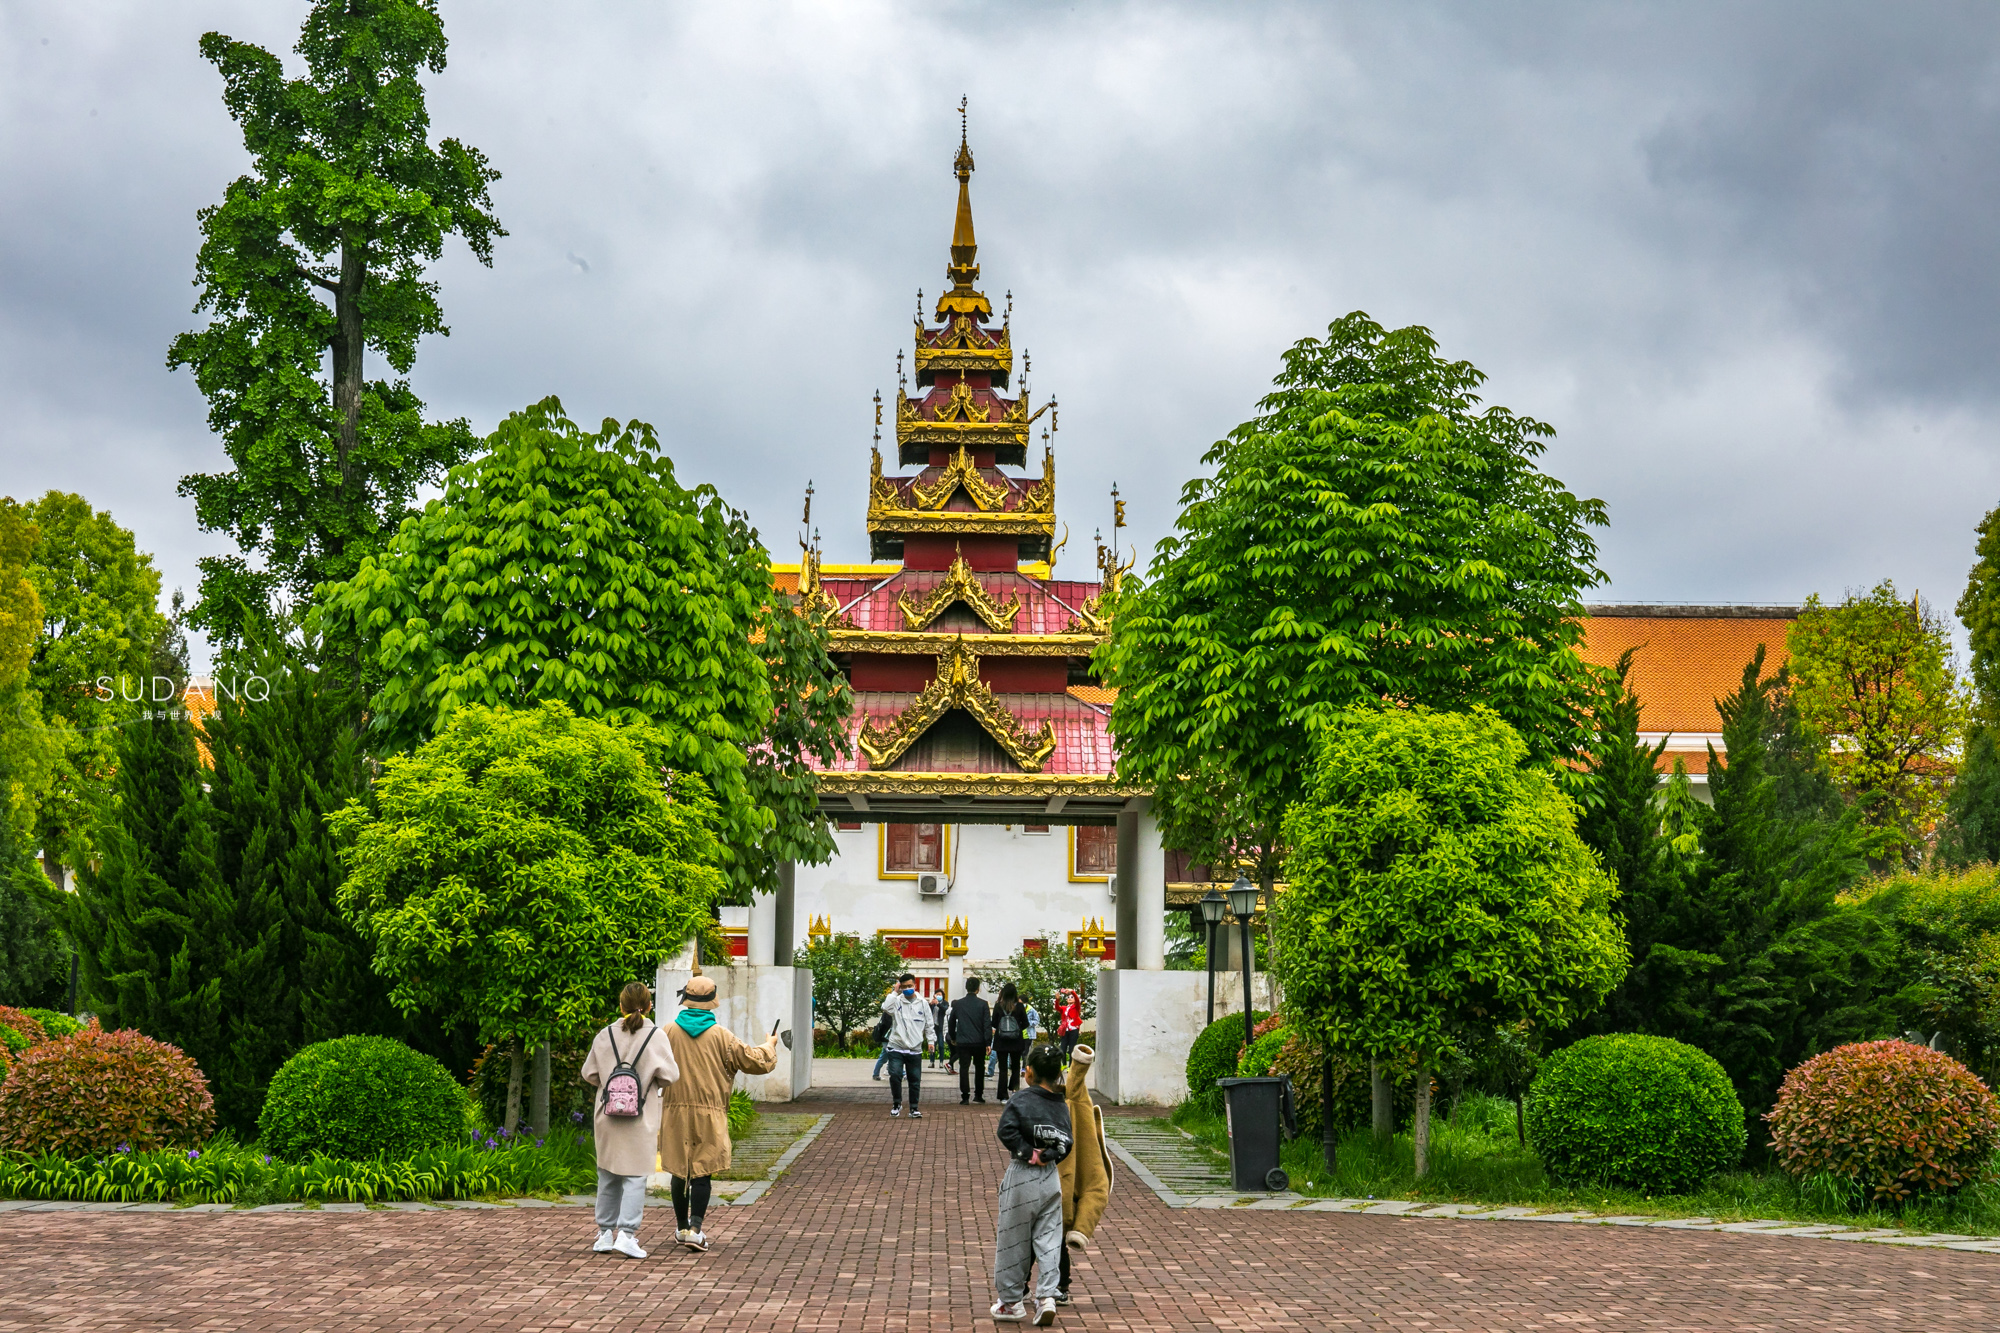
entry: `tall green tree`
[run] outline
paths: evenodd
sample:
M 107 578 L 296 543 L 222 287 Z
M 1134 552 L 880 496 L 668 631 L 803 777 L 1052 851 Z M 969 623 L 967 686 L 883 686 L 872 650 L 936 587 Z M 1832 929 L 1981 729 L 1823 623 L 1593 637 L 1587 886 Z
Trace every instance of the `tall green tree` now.
M 45 1004 L 58 970 L 66 979 L 68 952 L 38 902 L 41 873 L 34 865 L 35 831 L 40 806 L 58 756 L 55 734 L 43 724 L 38 693 L 30 686 L 30 667 L 42 620 L 40 598 L 26 571 L 40 531 L 14 500 L 0 498 L 0 1004 Z
M 1994 733 L 2000 725 L 2000 507 L 1988 513 L 1977 529 L 1976 560 L 1955 611 L 1967 629 L 1971 651 L 1968 675 L 1973 694 L 1972 719 L 1967 730 L 1963 760 L 1949 793 L 1937 848 L 1938 856 L 1946 865 L 1964 867 L 1980 862 L 2000 863 L 2000 736 Z
M 1887 844 L 1915 858 L 1937 822 L 1972 711 L 1972 697 L 1959 678 L 1949 633 L 1940 616 L 1915 602 L 1904 603 L 1891 582 L 1885 581 L 1864 594 L 1851 594 L 1832 607 L 1812 595 L 1787 633 L 1791 697 L 1804 723 L 1833 743 L 1829 757 L 1834 779 L 1848 799 L 1861 801 L 1864 821 L 1895 835 Z
M 648 424 L 605 422 L 597 433 L 576 426 L 553 397 L 508 417 L 487 441 L 488 453 L 453 470 L 444 492 L 345 584 L 328 588 L 324 622 L 367 643 L 383 684 L 370 703 L 371 722 L 391 749 L 422 743 L 468 703 L 521 708 L 559 700 L 581 717 L 653 724 L 668 741 L 673 766 L 702 775 L 718 804 L 734 902 L 775 886 L 776 861 L 830 855 L 831 842 L 816 814 L 808 755 L 828 756 L 843 739 L 848 692 L 826 654 L 824 633 L 777 600 L 756 532 L 709 487 L 684 488 Z
M 1426 1174 L 1432 1070 L 1448 1055 L 1463 1054 L 1470 1034 L 1514 1024 L 1561 1028 L 1595 1007 L 1623 976 L 1629 958 L 1612 909 L 1617 887 L 1576 832 L 1577 805 L 1563 793 L 1548 766 L 1534 763 L 1522 738 L 1494 712 L 1438 713 L 1420 709 L 1349 709 L 1321 724 L 1309 793 L 1287 818 L 1288 888 L 1270 909 L 1278 944 L 1274 963 L 1292 1020 L 1324 1049 L 1364 1051 L 1375 1062 L 1411 1055 L 1417 1060 L 1416 1173 Z
M 469 706 L 456 712 L 442 732 L 410 753 L 391 757 L 374 789 L 374 806 L 353 800 L 331 817 L 347 874 L 338 895 L 342 914 L 374 948 L 372 968 L 392 985 L 390 1000 L 401 1012 L 461 1020 L 476 1025 L 481 1042 L 511 1044 L 516 1089 L 527 1051 L 542 1043 L 580 1035 L 600 1021 L 623 983 L 648 976 L 704 926 L 725 883 L 714 829 L 717 811 L 699 775 L 676 771 L 677 738 L 646 724 L 579 717 L 563 703 L 548 701 L 522 710 Z
M 59 878 L 59 867 L 91 860 L 90 833 L 98 806 L 108 794 L 118 729 L 149 703 L 170 703 L 185 683 L 183 679 L 153 678 L 152 649 L 167 628 L 159 608 L 160 580 L 149 555 L 138 551 L 133 534 L 79 495 L 52 490 L 23 509 L 40 533 L 26 571 L 41 600 L 42 624 L 29 673 L 30 685 L 40 694 L 45 723 L 58 734 L 60 756 L 38 815 L 36 833 L 50 878 Z
M 1119 598 L 1112 635 L 1096 662 L 1102 679 L 1119 690 L 1110 725 L 1119 742 L 1121 778 L 1150 788 L 1169 844 L 1215 860 L 1252 858 L 1267 885 L 1282 862 L 1281 818 L 1308 790 L 1311 725 L 1344 708 L 1384 702 L 1456 709 L 1484 703 L 1513 725 L 1537 762 L 1586 752 L 1597 676 L 1580 658 L 1580 592 L 1602 580 L 1588 528 L 1605 522 L 1602 503 L 1577 498 L 1535 466 L 1552 428 L 1499 407 L 1477 408 L 1478 369 L 1441 358 L 1430 332 L 1418 327 L 1389 331 L 1357 312 L 1293 346 L 1259 414 L 1213 446 L 1203 460 L 1213 472 L 1186 485 L 1175 533 L 1160 544 L 1147 581 Z
M 431 422 L 406 378 L 424 335 L 449 333 L 428 269 L 454 234 L 486 265 L 501 230 L 488 195 L 495 173 L 480 152 L 449 137 L 433 145 L 422 74 L 446 67 L 446 40 L 435 0 L 318 0 L 295 45 L 305 73 L 287 79 L 278 55 L 211 32 L 200 50 L 224 77 L 224 102 L 242 130 L 253 168 L 227 186 L 222 203 L 203 210 L 196 280 L 209 324 L 174 339 L 167 364 L 191 368 L 233 469 L 181 480 L 204 529 L 231 533 L 244 555 L 206 558 L 193 622 L 226 644 L 262 622 L 274 597 L 305 606 L 319 584 L 347 578 L 412 509 L 415 493 L 469 453 L 474 439 L 465 421 Z M 372 350 L 398 378 L 368 378 L 365 354 Z
M 206 778 L 192 725 L 173 710 L 173 716 L 138 718 L 119 729 L 114 789 L 94 836 L 99 859 L 80 868 L 75 892 L 51 896 L 79 956 L 82 992 L 108 1028 L 129 1027 L 181 1047 L 207 1071 L 219 1067 L 223 1046 L 222 965 L 230 950 L 220 933 L 222 888 L 216 876 L 214 819 L 203 789 Z

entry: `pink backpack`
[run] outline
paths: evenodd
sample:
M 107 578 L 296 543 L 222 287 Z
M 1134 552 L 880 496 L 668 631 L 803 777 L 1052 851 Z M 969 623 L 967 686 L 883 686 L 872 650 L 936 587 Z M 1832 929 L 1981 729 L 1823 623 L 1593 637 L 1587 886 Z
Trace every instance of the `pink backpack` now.
M 653 1036 L 659 1032 L 657 1026 L 649 1033 L 629 1061 L 620 1055 L 616 1043 L 615 1027 L 606 1031 L 615 1059 L 614 1067 L 604 1085 L 601 1104 L 602 1113 L 608 1117 L 635 1118 L 642 1114 L 642 1090 L 636 1065 Z

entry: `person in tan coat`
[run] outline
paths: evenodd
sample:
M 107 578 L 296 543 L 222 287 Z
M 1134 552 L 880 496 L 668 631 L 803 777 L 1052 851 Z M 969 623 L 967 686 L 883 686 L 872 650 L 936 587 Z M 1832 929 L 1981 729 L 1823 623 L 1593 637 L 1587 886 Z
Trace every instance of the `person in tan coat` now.
M 668 1088 L 658 1139 L 661 1168 L 672 1174 L 672 1197 L 677 1223 L 676 1241 L 695 1251 L 709 1248 L 703 1226 L 713 1174 L 728 1168 L 732 1155 L 726 1108 L 736 1073 L 763 1074 L 773 1071 L 777 1060 L 778 1038 L 775 1033 L 760 1046 L 748 1047 L 715 1020 L 716 986 L 712 979 L 696 974 L 681 992 L 683 1008 L 665 1030 L 681 1077 Z
M 1105 1140 L 1102 1111 L 1092 1100 L 1086 1086 L 1088 1072 L 1094 1062 L 1094 1049 L 1079 1044 L 1073 1048 L 1063 1084 L 1074 1137 L 1074 1149 L 1057 1165 L 1061 1179 L 1065 1241 L 1061 1258 L 1057 1304 L 1066 1305 L 1070 1302 L 1071 1249 L 1081 1250 L 1091 1237 L 1108 1204 L 1114 1182 L 1114 1169 Z
M 638 1115 L 611 1115 L 608 1096 L 597 1097 L 593 1122 L 598 1178 L 596 1217 L 599 1233 L 594 1250 L 601 1253 L 613 1250 L 633 1258 L 647 1257 L 636 1241 L 649 1177 L 653 1167 L 653 1147 L 662 1122 L 662 1101 L 657 1089 L 673 1083 L 680 1075 L 669 1041 L 646 1016 L 652 1007 L 652 994 L 644 984 L 635 981 L 623 987 L 619 1003 L 624 1016 L 596 1033 L 580 1075 L 581 1081 L 601 1091 L 622 1060 L 636 1071 Z

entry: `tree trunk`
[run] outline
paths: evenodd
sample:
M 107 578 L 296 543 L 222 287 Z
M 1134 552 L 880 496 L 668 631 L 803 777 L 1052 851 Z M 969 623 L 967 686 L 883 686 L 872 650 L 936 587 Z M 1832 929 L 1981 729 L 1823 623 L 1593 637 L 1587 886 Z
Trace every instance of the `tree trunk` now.
M 1515 1099 L 1517 1115 L 1517 1138 L 1520 1146 L 1525 1148 L 1524 1108 L 1524 1098 L 1518 1095 Z
M 510 1072 L 501 1128 L 510 1132 L 519 1124 L 520 1118 L 519 1112 L 526 1058 L 521 1040 L 517 1037 L 513 1042 L 510 1054 Z
M 546 1139 L 550 1128 L 551 1102 L 551 1069 L 549 1044 L 544 1041 L 535 1049 L 529 1115 L 533 1132 L 538 1140 Z
M 359 399 L 363 388 L 363 355 L 365 336 L 360 300 L 366 276 L 366 247 L 357 240 L 342 244 L 341 271 L 335 298 L 336 329 L 333 340 L 333 403 L 336 419 L 336 442 L 341 491 L 352 486 L 354 462 L 359 447 L 358 430 Z
M 1334 1062 L 1333 1055 L 1329 1054 L 1323 1058 L 1321 1076 L 1322 1153 L 1324 1166 L 1330 1179 L 1337 1174 L 1337 1129 L 1334 1108 L 1336 1089 Z
M 1370 1059 L 1372 1126 L 1373 1136 L 1377 1143 L 1386 1143 L 1394 1136 L 1394 1109 L 1392 1088 L 1383 1071 L 1379 1060 Z
M 1428 1175 L 1428 1152 L 1430 1137 L 1432 1100 L 1430 1063 L 1426 1060 L 1419 1063 L 1416 1073 L 1415 1104 L 1413 1126 L 1413 1147 L 1416 1178 L 1420 1179 Z
M 62 864 L 52 851 L 44 851 L 41 860 L 43 870 L 46 877 L 59 889 L 64 887 L 64 872 Z

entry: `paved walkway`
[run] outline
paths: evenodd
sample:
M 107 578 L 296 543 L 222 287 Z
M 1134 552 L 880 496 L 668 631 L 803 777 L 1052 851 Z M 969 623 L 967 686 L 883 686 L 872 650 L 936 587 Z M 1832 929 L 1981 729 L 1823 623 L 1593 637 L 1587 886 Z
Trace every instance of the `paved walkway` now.
M 923 1121 L 891 1120 L 881 1104 L 815 1098 L 801 1105 L 835 1118 L 755 1207 L 719 1210 L 709 1219 L 715 1250 L 703 1256 L 661 1247 L 644 1263 L 590 1254 L 591 1226 L 580 1210 L 559 1208 L 375 1214 L 8 1213 L 0 1223 L 0 1329 L 343 1331 L 417 1328 L 438 1333 L 647 1329 L 860 1331 L 989 1328 L 991 1226 L 1001 1155 L 992 1133 L 997 1110 L 938 1099 Z M 2000 1256 L 1763 1236 L 1252 1210 L 1174 1210 L 1124 1175 L 1058 1326 L 1132 1333 L 1158 1329 L 1500 1329 L 1775 1330 L 1988 1329 L 2000 1324 Z M 671 1224 L 664 1209 L 651 1212 L 642 1239 L 658 1246 Z

